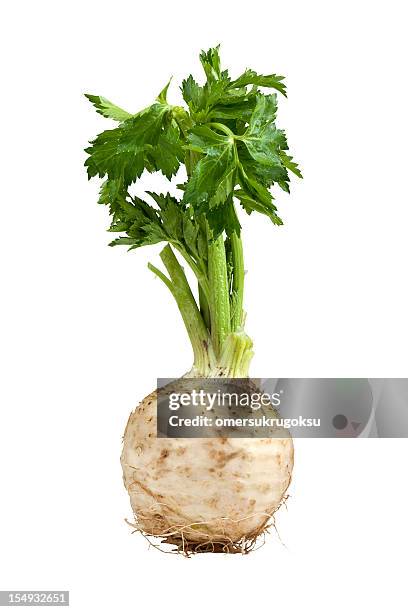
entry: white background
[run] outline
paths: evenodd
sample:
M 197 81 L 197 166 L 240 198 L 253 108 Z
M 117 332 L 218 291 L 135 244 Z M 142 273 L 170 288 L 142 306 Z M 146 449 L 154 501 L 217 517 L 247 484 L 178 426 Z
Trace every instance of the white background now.
M 257 346 L 252 373 L 261 376 L 407 376 L 407 208 L 406 185 L 407 113 L 405 1 L 218 2 L 45 2 L 3 2 L 1 25 L 1 187 L 2 363 L 0 446 L 0 589 L 70 589 L 74 611 L 158 609 L 311 609 L 315 610 L 406 609 L 407 492 L 406 484 L 407 440 L 297 441 L 294 480 L 288 507 L 276 516 L 279 535 L 271 534 L 262 550 L 248 556 L 200 555 L 190 560 L 149 550 L 142 536 L 130 535 L 124 517 L 131 518 L 119 463 L 122 432 L 129 412 L 154 386 L 156 377 L 183 374 L 192 363 L 189 346 L 178 313 L 161 284 L 145 267 L 149 259 L 157 263 L 158 248 L 133 253 L 107 247 L 107 211 L 96 205 L 97 182 L 88 183 L 83 167 L 85 142 L 110 124 L 94 112 L 82 93 L 102 94 L 132 112 L 150 103 L 172 73 L 174 80 L 169 99 L 179 100 L 176 83 L 191 72 L 199 76 L 198 52 L 221 41 L 223 62 L 235 75 L 247 67 L 287 75 L 289 98 L 281 102 L 279 126 L 285 127 L 306 179 L 294 182 L 291 197 L 279 194 L 279 207 L 286 224 L 278 229 L 262 217 L 243 218 L 247 274 L 247 327 Z

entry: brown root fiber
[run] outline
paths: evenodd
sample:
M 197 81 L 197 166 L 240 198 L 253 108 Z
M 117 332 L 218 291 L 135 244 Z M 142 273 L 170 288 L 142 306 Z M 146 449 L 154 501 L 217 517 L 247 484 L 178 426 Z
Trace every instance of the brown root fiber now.
M 148 541 L 149 545 L 163 553 L 172 554 L 180 554 L 186 557 L 196 554 L 211 553 L 234 554 L 246 555 L 262 547 L 265 543 L 265 539 L 271 528 L 276 530 L 275 519 L 274 515 L 268 515 L 265 519 L 264 524 L 257 531 L 242 537 L 238 540 L 234 541 L 228 538 L 223 534 L 216 535 L 214 534 L 209 535 L 205 529 L 205 524 L 176 525 L 161 533 L 148 533 L 143 530 L 138 523 L 136 516 L 134 524 L 125 519 L 127 524 L 134 529 L 132 533 L 139 533 Z M 193 527 L 198 537 L 202 538 L 202 541 L 192 540 L 188 537 Z M 281 505 L 286 505 L 286 500 L 290 497 L 286 495 L 282 500 Z M 241 520 L 253 518 L 251 515 Z

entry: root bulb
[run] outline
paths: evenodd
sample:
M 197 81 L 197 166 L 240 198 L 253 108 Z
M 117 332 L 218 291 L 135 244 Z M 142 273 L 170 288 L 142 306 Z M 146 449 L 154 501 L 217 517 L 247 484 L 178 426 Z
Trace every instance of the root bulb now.
M 216 552 L 246 554 L 256 548 L 260 538 L 274 523 L 274 514 L 286 498 L 286 491 L 290 483 L 293 464 L 293 442 L 289 436 L 278 438 L 157 438 L 157 391 L 144 399 L 136 410 L 130 415 L 125 432 L 121 461 L 125 486 L 129 494 L 135 520 L 131 526 L 146 537 L 153 546 L 172 552 L 180 552 L 187 556 L 193 553 Z

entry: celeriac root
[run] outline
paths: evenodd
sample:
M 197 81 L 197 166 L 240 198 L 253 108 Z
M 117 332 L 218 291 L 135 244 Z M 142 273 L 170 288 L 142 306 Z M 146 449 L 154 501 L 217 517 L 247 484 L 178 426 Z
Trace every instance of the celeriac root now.
M 211 552 L 246 553 L 253 549 L 258 537 L 264 533 L 277 509 L 285 499 L 285 493 L 290 483 L 293 464 L 293 444 L 290 436 L 279 438 L 157 438 L 157 391 L 144 399 L 136 410 L 130 415 L 124 436 L 123 452 L 121 458 L 125 486 L 128 491 L 135 518 L 134 528 L 145 535 L 159 538 L 162 543 L 176 546 L 176 550 L 188 555 L 193 552 Z

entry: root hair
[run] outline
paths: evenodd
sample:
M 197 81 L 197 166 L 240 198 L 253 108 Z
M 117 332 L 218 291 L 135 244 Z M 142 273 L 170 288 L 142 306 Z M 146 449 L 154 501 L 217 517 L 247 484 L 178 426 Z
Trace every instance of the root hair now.
M 133 523 L 125 519 L 128 525 L 133 528 L 132 533 L 139 533 L 148 541 L 149 545 L 163 553 L 172 554 L 180 554 L 186 557 L 190 557 L 195 554 L 206 553 L 240 554 L 245 555 L 259 549 L 265 544 L 266 536 L 272 528 L 277 534 L 280 541 L 284 546 L 276 527 L 275 515 L 277 508 L 273 514 L 261 513 L 255 513 L 237 520 L 225 517 L 219 520 L 238 522 L 247 520 L 257 516 L 264 516 L 265 519 L 261 527 L 236 541 L 231 540 L 224 534 L 211 533 L 211 523 L 206 522 L 174 525 L 160 533 L 149 533 L 144 530 L 139 523 L 136 516 Z M 201 541 L 193 540 L 189 535 L 193 529 L 195 538 L 199 537 Z M 279 507 L 285 505 L 289 496 L 285 495 Z

